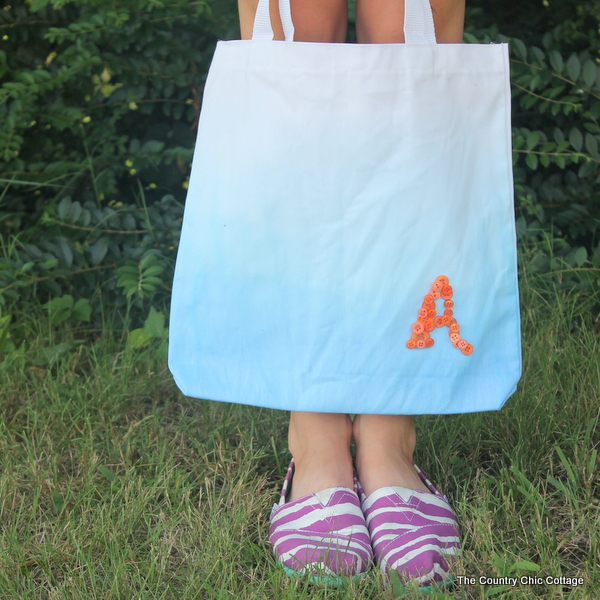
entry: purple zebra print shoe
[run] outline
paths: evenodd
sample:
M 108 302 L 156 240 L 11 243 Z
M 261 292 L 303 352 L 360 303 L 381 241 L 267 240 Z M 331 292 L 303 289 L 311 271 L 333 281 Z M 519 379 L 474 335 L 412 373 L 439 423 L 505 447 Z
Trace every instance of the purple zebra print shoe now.
M 276 557 L 289 576 L 309 575 L 313 581 L 334 586 L 342 583 L 342 577 L 359 578 L 368 568 L 373 556 L 369 534 L 361 508 L 356 487 L 356 476 L 354 490 L 344 487 L 334 487 L 285 503 L 294 471 L 294 463 L 292 459 L 286 475 L 279 503 L 275 504 L 271 512 L 269 536 Z
M 398 486 L 383 487 L 375 491 L 367 498 L 359 484 L 358 488 L 363 512 L 369 529 L 375 559 L 380 569 L 385 573 L 395 571 L 403 582 L 416 581 L 422 589 L 431 589 L 432 585 L 446 587 L 452 584 L 456 577 L 450 572 L 455 558 L 460 554 L 460 532 L 456 518 L 446 498 L 432 484 L 418 467 L 414 465 L 421 479 L 431 492 L 421 491 Z

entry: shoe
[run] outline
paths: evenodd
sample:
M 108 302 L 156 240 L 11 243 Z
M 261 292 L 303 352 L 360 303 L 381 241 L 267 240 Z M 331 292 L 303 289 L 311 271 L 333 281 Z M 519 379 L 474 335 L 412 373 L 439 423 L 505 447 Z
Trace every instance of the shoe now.
M 357 579 L 367 571 L 373 556 L 369 534 L 358 496 L 355 477 L 355 490 L 344 487 L 332 487 L 286 503 L 286 499 L 294 472 L 294 463 L 292 459 L 285 478 L 279 503 L 274 504 L 271 514 L 269 536 L 277 560 L 290 576 L 307 575 L 315 582 L 333 586 L 341 584 L 343 576 Z
M 398 486 L 389 486 L 378 489 L 367 498 L 359 484 L 358 489 L 362 508 L 370 534 L 375 560 L 382 572 L 389 574 L 392 570 L 397 573 L 402 583 L 416 581 L 421 589 L 431 589 L 434 585 L 443 588 L 451 585 L 456 577 L 450 572 L 454 561 L 460 553 L 460 532 L 456 517 L 446 498 L 436 489 L 418 467 L 414 465 L 420 477 L 430 491 L 420 491 Z

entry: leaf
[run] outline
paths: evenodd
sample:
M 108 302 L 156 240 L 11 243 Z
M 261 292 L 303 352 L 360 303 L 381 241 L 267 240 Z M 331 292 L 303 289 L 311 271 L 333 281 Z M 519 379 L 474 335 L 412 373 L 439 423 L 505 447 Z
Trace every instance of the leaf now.
M 144 330 L 152 337 L 162 337 L 165 333 L 164 322 L 165 324 L 165 315 L 161 312 L 156 311 L 153 306 L 152 308 L 151 306 L 149 314 L 144 324 Z
M 583 179 L 594 173 L 596 169 L 596 163 L 590 160 L 589 160 L 580 165 L 578 172 L 578 178 Z
M 598 154 L 598 143 L 596 137 L 590 133 L 586 133 L 585 140 L 585 145 L 587 150 L 592 157 L 597 159 L 600 158 Z
M 522 560 L 524 561 L 519 561 L 513 564 L 510 570 L 511 572 L 514 570 L 524 570 L 536 572 L 540 570 L 539 565 L 530 561 Z
M 168 339 L 164 338 L 160 343 L 158 348 L 156 352 L 159 359 L 164 360 L 162 361 L 167 362 L 168 358 Z
M 540 137 L 540 132 L 538 131 L 531 131 L 527 136 L 527 149 L 531 150 L 532 149 L 538 144 Z
M 597 75 L 597 68 L 595 63 L 591 60 L 588 60 L 584 63 L 582 73 L 585 84 L 588 87 L 592 87 L 595 83 Z
M 540 162 L 544 167 L 548 167 L 550 165 L 551 159 L 550 161 L 550 157 L 548 154 L 544 154 L 540 156 Z
M 511 48 L 519 58 L 523 61 L 527 61 L 527 49 L 524 43 L 520 40 L 516 38 L 513 38 L 510 43 Z
M 101 236 L 91 247 L 90 245 L 89 250 L 91 261 L 94 266 L 99 265 L 104 258 L 108 250 L 109 240 L 108 236 Z
M 583 143 L 583 137 L 581 133 L 577 128 L 573 127 L 569 134 L 569 140 L 574 149 L 578 152 L 582 151 Z
M 533 170 L 536 170 L 538 165 L 538 159 L 536 155 L 531 153 L 528 153 L 526 159 L 526 163 L 529 168 Z
M 150 140 L 145 142 L 141 149 L 141 153 L 158 153 L 162 151 L 164 147 L 164 143 L 156 140 Z
M 66 320 L 71 316 L 74 303 L 73 297 L 70 295 L 65 295 L 52 299 L 43 306 L 49 310 L 50 314 L 51 324 L 58 325 Z
M 141 259 L 140 264 L 140 268 L 144 269 L 156 261 L 156 257 L 154 254 L 148 253 Z
M 78 201 L 74 201 L 71 205 L 69 212 L 69 219 L 71 223 L 76 223 L 81 215 L 82 209 L 81 205 Z
M 69 269 L 72 265 L 73 259 L 73 254 L 71 249 L 69 245 L 62 239 L 57 240 L 58 247 L 61 252 L 63 259 Z
M 132 330 L 129 334 L 128 339 L 129 345 L 133 348 L 141 348 L 147 345 L 151 338 L 151 336 L 145 329 L 140 328 Z
M 46 260 L 42 265 L 44 269 L 49 270 L 57 266 L 58 264 L 58 260 L 54 258 L 53 258 Z
M 58 206 L 58 215 L 61 220 L 65 220 L 70 211 L 71 203 L 71 198 L 67 196 L 61 200 Z
M 553 133 L 554 138 L 557 144 L 561 144 L 560 143 L 565 141 L 565 137 L 563 131 L 557 127 L 555 127 Z
M 511 589 L 513 588 L 509 585 L 503 585 L 495 587 L 490 587 L 485 590 L 484 596 L 487 597 L 492 597 L 497 595 L 507 590 Z
M 59 491 L 55 488 L 52 495 L 52 504 L 55 514 L 59 514 L 64 506 L 65 502 L 62 496 Z
M 578 58 L 575 54 L 572 54 L 568 60 L 566 64 L 568 74 L 572 81 L 576 82 L 579 76 L 581 69 L 581 64 Z
M 587 251 L 588 250 L 584 247 L 580 247 L 575 251 L 574 256 L 574 260 L 578 267 L 581 267 L 586 262 L 588 254 Z
M 72 318 L 76 320 L 89 322 L 91 315 L 91 309 L 90 304 L 88 299 L 80 298 L 75 304 L 72 311 Z
M 549 52 L 549 60 L 552 67 L 559 75 L 564 67 L 564 63 L 562 57 L 558 51 L 553 50 Z
M 98 468 L 98 469 L 103 476 L 112 484 L 110 485 L 118 484 L 119 482 L 118 477 L 113 473 L 105 466 L 101 464 Z
M 73 344 L 72 342 L 63 342 L 49 348 L 42 348 L 40 352 L 42 360 L 42 364 L 51 365 L 55 362 L 72 348 Z

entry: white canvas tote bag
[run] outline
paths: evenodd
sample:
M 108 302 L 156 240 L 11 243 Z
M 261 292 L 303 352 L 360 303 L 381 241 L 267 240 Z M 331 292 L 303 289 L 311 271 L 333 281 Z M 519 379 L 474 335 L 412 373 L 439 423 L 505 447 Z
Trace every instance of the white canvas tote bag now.
M 206 83 L 174 280 L 170 322 L 169 365 L 178 386 L 188 396 L 298 411 L 389 414 L 455 413 L 499 409 L 514 390 L 521 373 L 521 357 L 511 156 L 509 70 L 507 45 L 437 44 L 428 0 L 406 0 L 405 44 L 337 44 L 294 42 L 289 0 L 279 0 L 286 41 L 273 41 L 267 0 L 260 1 L 252 40 L 219 41 Z

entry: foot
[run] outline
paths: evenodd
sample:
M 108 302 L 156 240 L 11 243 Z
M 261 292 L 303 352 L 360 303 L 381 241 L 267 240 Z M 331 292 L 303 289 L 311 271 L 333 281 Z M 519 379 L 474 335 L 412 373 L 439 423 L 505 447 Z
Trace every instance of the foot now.
M 416 441 L 416 434 L 413 416 L 395 415 L 356 415 L 353 424 L 353 434 L 356 445 L 356 467 L 361 485 L 366 496 L 383 487 L 390 486 L 399 486 L 422 491 L 429 491 L 419 476 L 412 463 L 414 449 Z
M 288 501 L 292 501 L 309 494 L 315 493 L 331 487 L 345 487 L 353 489 L 353 468 L 350 450 L 350 442 L 352 434 L 352 422 L 348 415 L 329 413 L 291 412 L 288 439 L 289 448 L 295 462 L 295 470 L 291 491 L 288 496 Z

